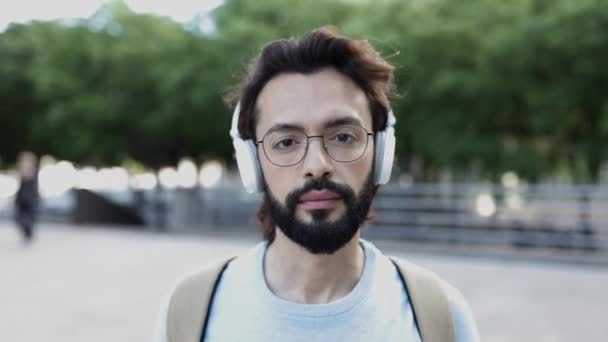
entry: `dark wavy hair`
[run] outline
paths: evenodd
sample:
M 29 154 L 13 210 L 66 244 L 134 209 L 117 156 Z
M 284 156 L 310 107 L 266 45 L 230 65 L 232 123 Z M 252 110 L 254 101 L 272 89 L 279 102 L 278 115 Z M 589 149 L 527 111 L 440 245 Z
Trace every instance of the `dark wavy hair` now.
M 256 104 L 258 95 L 269 80 L 280 74 L 287 73 L 311 74 L 329 66 L 353 80 L 365 94 L 368 100 L 374 133 L 386 128 L 389 106 L 389 98 L 394 92 L 393 74 L 395 68 L 384 60 L 374 48 L 365 40 L 357 40 L 342 36 L 332 29 L 325 27 L 308 32 L 297 38 L 282 39 L 268 43 L 252 61 L 239 87 L 226 97 L 233 105 L 238 101 L 240 105 L 238 128 L 240 136 L 244 139 L 257 140 L 255 132 L 259 111 Z M 267 202 L 263 201 L 257 215 L 261 225 L 261 232 L 264 239 L 272 241 L 275 235 L 275 224 L 270 216 Z

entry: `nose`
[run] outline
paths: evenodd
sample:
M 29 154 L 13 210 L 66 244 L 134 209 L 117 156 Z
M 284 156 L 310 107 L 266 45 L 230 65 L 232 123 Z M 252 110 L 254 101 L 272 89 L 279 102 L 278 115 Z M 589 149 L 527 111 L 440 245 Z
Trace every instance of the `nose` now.
M 322 137 L 311 137 L 308 142 L 308 149 L 304 161 L 304 174 L 306 178 L 328 178 L 334 173 L 334 166 L 331 157 L 327 154 Z

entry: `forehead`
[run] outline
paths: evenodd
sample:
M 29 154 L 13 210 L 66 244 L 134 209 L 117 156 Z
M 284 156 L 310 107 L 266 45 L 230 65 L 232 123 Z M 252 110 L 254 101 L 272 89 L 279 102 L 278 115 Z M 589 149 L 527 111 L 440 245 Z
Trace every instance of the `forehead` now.
M 272 127 L 278 125 L 289 125 L 301 127 L 308 131 L 317 131 L 322 129 L 330 122 L 334 122 L 338 119 L 349 118 L 357 121 L 370 132 L 372 128 L 372 122 L 367 99 L 363 91 L 349 78 L 334 70 L 328 68 L 312 74 L 291 73 L 278 75 L 269 81 L 260 93 L 257 100 L 257 109 L 259 114 L 255 133 L 259 137 Z

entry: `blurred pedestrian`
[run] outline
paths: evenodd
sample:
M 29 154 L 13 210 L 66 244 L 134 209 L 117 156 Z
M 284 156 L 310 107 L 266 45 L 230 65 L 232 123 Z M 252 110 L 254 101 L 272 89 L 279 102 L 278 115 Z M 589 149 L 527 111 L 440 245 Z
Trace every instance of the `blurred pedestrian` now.
M 27 243 L 31 242 L 34 237 L 34 232 L 39 203 L 37 161 L 36 156 L 31 152 L 26 151 L 20 154 L 17 165 L 20 181 L 19 187 L 15 199 L 15 219 L 17 224 L 21 231 L 24 241 Z

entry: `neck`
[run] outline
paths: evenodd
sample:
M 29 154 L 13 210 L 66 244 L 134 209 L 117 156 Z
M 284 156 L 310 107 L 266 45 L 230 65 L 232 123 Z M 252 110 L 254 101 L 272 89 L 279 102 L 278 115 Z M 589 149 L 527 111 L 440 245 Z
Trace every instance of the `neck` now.
M 271 291 L 280 298 L 296 303 L 317 304 L 333 302 L 347 295 L 354 287 L 358 281 L 363 270 L 364 260 L 364 253 L 359 243 L 359 232 L 347 244 L 331 255 L 323 254 L 312 254 L 302 247 L 294 243 L 282 233 L 280 229 L 276 229 L 276 236 L 274 240 L 269 246 L 264 259 L 264 273 L 266 281 Z

